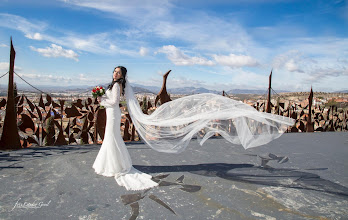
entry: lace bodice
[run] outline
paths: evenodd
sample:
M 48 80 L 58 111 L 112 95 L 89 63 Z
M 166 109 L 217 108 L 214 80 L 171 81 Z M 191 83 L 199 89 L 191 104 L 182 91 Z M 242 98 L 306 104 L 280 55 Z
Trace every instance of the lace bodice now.
M 108 89 L 103 96 L 100 97 L 101 100 L 100 105 L 104 106 L 107 108 L 115 108 L 115 107 L 119 108 L 120 94 L 120 87 L 118 83 L 115 83 L 112 89 L 113 90 Z

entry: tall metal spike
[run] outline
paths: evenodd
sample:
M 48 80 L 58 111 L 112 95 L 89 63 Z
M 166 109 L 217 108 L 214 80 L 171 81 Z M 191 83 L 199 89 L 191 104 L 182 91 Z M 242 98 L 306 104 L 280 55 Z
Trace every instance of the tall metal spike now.
M 313 95 L 313 91 L 311 86 L 311 89 L 310 94 L 308 98 L 309 102 L 309 111 L 307 120 L 306 131 L 309 132 L 314 132 L 314 124 L 312 122 L 312 118 L 311 113 L 312 115 L 312 109 Z
M 16 117 L 17 118 L 15 109 L 14 90 L 13 79 L 14 71 L 15 53 L 16 55 L 12 42 L 12 36 L 11 39 L 10 59 L 9 74 L 8 93 L 6 109 L 6 113 L 3 126 L 3 130 L 0 142 L 0 149 L 18 149 L 22 148 L 19 136 Z
M 269 77 L 269 81 L 268 94 L 266 109 L 267 114 L 268 113 L 271 113 L 271 85 L 272 73 L 273 69 L 272 69 Z

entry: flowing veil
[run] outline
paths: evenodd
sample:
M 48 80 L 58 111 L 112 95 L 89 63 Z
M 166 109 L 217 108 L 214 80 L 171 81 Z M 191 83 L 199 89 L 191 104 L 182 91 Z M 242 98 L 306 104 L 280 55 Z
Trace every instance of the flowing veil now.
M 156 109 L 152 114 L 148 115 L 143 113 L 127 78 L 126 79 L 125 94 L 128 111 L 138 134 L 145 143 L 153 149 L 160 152 L 173 153 L 180 153 L 187 147 L 191 139 L 196 136 L 201 145 L 209 138 L 217 133 L 233 144 L 241 144 L 245 149 L 259 146 L 267 143 L 283 134 L 286 130 L 288 126 L 292 126 L 296 121 L 292 118 L 261 112 L 246 104 L 220 95 L 205 93 L 186 96 L 163 104 Z

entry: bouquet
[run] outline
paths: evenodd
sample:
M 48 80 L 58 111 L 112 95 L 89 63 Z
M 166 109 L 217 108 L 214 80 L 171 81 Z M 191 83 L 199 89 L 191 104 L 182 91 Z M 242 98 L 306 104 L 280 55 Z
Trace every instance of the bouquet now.
M 105 94 L 105 89 L 101 86 L 97 86 L 92 89 L 92 94 L 95 99 L 97 96 L 101 96 Z
M 92 94 L 94 98 L 99 97 L 97 96 L 101 96 L 105 94 L 105 88 L 104 88 L 101 86 L 97 86 L 92 89 Z M 104 107 L 102 106 L 101 106 L 102 108 Z

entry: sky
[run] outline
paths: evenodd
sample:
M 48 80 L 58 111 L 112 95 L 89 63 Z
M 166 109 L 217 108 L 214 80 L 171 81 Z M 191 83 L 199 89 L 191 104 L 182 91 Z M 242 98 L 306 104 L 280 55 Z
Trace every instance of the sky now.
M 172 0 L 49 0 L 0 0 L 0 75 L 5 74 L 9 68 L 10 36 L 16 49 L 15 72 L 27 81 L 36 86 L 70 86 L 75 87 L 79 85 L 94 86 L 111 83 L 113 69 L 120 64 L 128 69 L 128 78 L 130 82 L 149 86 L 161 86 L 164 73 L 172 69 L 167 82 L 167 88 L 174 88 L 190 86 L 216 90 L 247 89 L 267 89 L 269 73 L 273 70 L 272 85 L 273 90 L 302 91 L 309 91 L 312 85 L 314 91 L 330 92 L 348 89 L 348 2 L 342 0 Z M 7 84 L 8 76 L 0 78 L 0 84 Z M 15 75 L 15 82 L 22 83 L 19 78 Z

